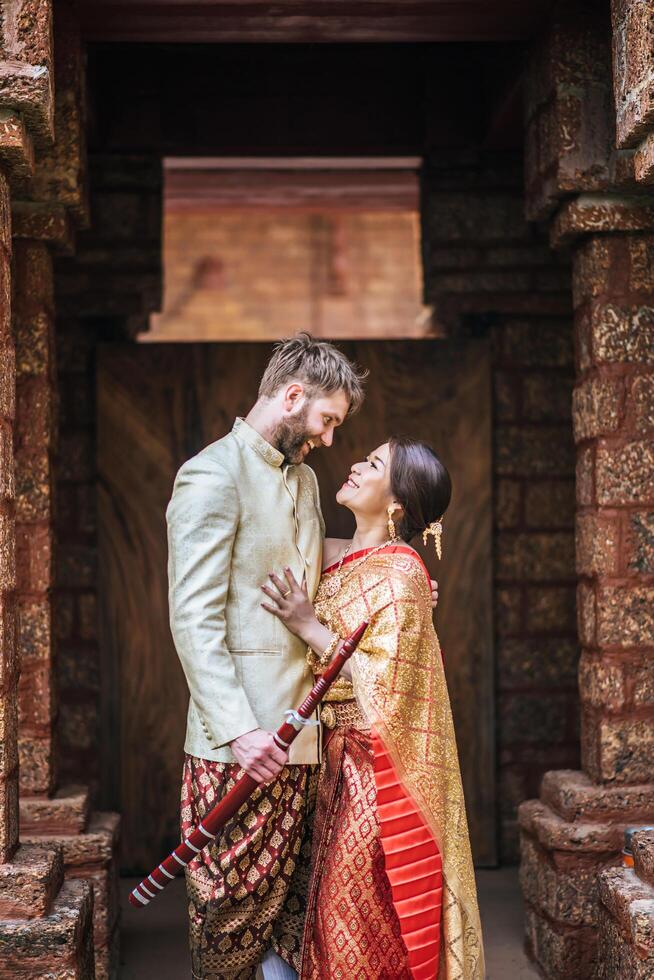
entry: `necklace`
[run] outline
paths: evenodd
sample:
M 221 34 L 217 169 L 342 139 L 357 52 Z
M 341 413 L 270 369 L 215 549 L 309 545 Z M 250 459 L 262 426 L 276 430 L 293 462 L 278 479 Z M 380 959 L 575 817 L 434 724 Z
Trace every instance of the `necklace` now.
M 337 595 L 343 584 L 351 574 L 371 557 L 375 553 L 388 545 L 394 542 L 389 538 L 369 551 L 365 556 L 343 575 L 340 574 L 343 563 L 351 549 L 353 542 L 348 545 L 340 559 L 337 569 L 329 578 L 325 580 L 322 586 L 322 590 L 326 598 L 331 599 Z

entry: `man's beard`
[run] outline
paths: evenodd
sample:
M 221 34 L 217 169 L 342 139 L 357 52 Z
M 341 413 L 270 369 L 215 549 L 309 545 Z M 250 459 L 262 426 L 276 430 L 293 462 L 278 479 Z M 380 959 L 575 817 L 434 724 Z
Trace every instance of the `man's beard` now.
M 308 415 L 308 406 L 305 405 L 298 413 L 279 423 L 274 435 L 274 443 L 279 452 L 284 456 L 284 464 L 297 465 L 303 462 L 304 456 L 302 449 L 305 443 L 312 438 L 306 427 Z

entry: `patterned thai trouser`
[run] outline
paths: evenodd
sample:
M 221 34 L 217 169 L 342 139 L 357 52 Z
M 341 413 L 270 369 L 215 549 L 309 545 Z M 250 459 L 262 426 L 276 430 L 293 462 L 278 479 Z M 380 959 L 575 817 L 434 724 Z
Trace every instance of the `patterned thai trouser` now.
M 306 903 L 311 845 L 310 819 L 315 803 L 318 766 L 286 766 L 275 781 L 259 788 L 212 842 L 188 864 L 186 874 L 190 927 L 190 943 L 193 977 L 197 980 L 252 980 L 262 956 L 270 946 L 293 967 L 298 970 Z M 181 798 L 181 831 L 184 838 L 243 774 L 238 764 L 224 764 L 187 755 L 184 763 Z

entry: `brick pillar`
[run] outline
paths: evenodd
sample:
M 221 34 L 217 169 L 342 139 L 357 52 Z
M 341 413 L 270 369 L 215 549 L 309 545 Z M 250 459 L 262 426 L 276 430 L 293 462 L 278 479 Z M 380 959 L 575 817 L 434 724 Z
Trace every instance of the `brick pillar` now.
M 18 757 L 20 753 L 20 794 L 51 791 L 55 782 L 53 653 L 50 605 L 52 577 L 52 435 L 55 429 L 54 402 L 52 272 L 45 241 L 61 238 L 61 229 L 71 227 L 65 211 L 53 204 L 49 213 L 27 196 L 35 189 L 34 161 L 67 154 L 55 140 L 55 103 L 53 89 L 52 12 L 50 0 L 12 0 L 4 5 L 0 33 L 1 83 L 0 165 L 5 169 L 0 182 L 0 453 L 0 676 L 3 751 L 0 778 L 0 928 L 0 976 L 94 977 L 91 888 L 85 880 L 64 881 L 64 850 L 60 841 L 38 839 L 31 842 L 23 832 L 18 843 Z M 58 135 L 70 131 L 75 116 L 67 105 L 65 126 L 59 117 Z M 11 239 L 27 237 L 40 241 L 14 241 L 13 269 L 9 265 Z
M 610 32 L 590 6 L 576 3 L 565 5 L 531 56 L 527 83 L 527 214 L 534 218 L 551 217 L 552 246 L 572 248 L 576 379 L 573 403 L 573 429 L 577 452 L 576 520 L 577 608 L 579 642 L 582 649 L 578 675 L 582 715 L 582 771 L 560 770 L 545 774 L 538 799 L 521 805 L 519 816 L 522 834 L 521 880 L 527 906 L 527 948 L 547 978 L 592 977 L 596 962 L 599 913 L 598 872 L 619 863 L 624 824 L 654 821 L 654 715 L 647 664 L 654 639 L 651 611 L 650 516 L 654 479 L 647 401 L 650 382 L 654 286 L 651 270 L 650 229 L 654 229 L 653 202 L 634 194 L 633 152 L 615 146 L 609 72 Z
M 53 740 L 55 709 L 51 597 L 54 553 L 52 529 L 53 458 L 56 411 L 54 367 L 54 337 L 52 264 L 47 245 L 18 239 L 14 245 L 14 324 L 17 370 L 16 453 L 16 517 L 19 627 L 18 636 L 21 666 L 19 707 L 20 725 L 20 796 L 51 793 L 56 780 Z
M 10 860 L 18 845 L 18 773 L 17 702 L 18 664 L 16 655 L 15 614 L 15 490 L 13 448 L 13 428 L 15 412 L 15 354 L 10 315 L 10 294 L 11 284 L 10 261 L 11 239 L 9 205 L 9 190 L 4 175 L 0 174 L 0 450 L 0 705 L 2 751 L 0 758 L 0 860 L 4 862 Z

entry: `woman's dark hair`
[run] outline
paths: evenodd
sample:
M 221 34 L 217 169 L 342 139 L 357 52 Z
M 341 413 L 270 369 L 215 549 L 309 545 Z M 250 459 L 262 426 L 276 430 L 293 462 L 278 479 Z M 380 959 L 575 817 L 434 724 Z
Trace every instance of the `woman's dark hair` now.
M 428 444 L 410 439 L 392 437 L 389 441 L 390 455 L 390 485 L 393 496 L 403 506 L 403 518 L 396 524 L 398 536 L 408 542 L 423 531 L 428 525 L 442 517 L 450 502 L 452 488 L 450 475 L 441 460 Z

